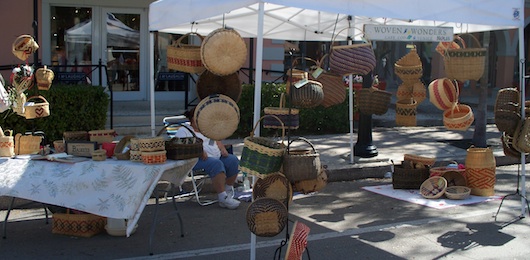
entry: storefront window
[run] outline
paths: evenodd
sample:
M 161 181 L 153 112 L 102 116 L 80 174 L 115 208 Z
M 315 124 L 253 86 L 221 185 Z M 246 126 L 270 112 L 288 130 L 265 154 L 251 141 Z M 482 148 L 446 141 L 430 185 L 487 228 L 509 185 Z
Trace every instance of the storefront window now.
M 189 74 L 182 72 L 174 70 L 169 69 L 167 65 L 167 47 L 170 45 L 175 43 L 181 35 L 178 35 L 158 32 L 156 35 L 155 40 L 155 72 L 158 77 L 156 84 L 155 91 L 185 91 L 188 85 L 188 80 Z M 189 44 L 187 39 L 183 39 L 182 44 Z M 201 44 L 199 42 L 195 44 Z

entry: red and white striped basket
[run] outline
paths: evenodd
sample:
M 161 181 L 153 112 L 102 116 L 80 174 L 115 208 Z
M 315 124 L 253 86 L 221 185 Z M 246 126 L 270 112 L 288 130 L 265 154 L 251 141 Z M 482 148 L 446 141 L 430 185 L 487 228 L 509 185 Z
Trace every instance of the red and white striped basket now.
M 147 152 L 141 152 L 141 154 L 142 162 L 145 164 L 160 164 L 166 162 L 167 159 L 165 150 L 161 151 Z

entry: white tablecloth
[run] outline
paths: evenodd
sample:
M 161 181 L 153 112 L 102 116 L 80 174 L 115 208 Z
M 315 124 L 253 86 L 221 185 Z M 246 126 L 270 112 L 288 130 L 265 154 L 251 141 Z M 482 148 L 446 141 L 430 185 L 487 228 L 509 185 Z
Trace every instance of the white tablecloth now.
M 197 159 L 183 160 L 176 161 L 170 160 L 163 164 L 147 165 L 140 162 L 134 162 L 123 160 L 108 159 L 104 161 L 94 161 L 90 160 L 73 164 L 38 160 L 31 160 L 27 158 L 14 159 L 0 158 L 0 196 L 11 196 L 60 206 L 78 210 L 110 218 L 127 219 L 127 236 L 130 235 L 146 205 L 149 198 L 162 175 L 171 176 L 171 180 L 179 180 L 185 177 L 187 172 L 192 168 Z

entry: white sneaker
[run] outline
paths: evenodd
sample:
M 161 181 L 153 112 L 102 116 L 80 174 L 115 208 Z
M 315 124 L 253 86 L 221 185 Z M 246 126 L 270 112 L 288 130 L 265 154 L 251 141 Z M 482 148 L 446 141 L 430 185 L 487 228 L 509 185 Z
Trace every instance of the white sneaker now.
M 234 199 L 227 196 L 225 199 L 226 200 L 220 200 L 219 202 L 219 206 L 223 208 L 234 209 L 235 209 L 240 205 L 240 201 Z
M 234 187 L 229 188 L 231 189 L 226 190 L 227 196 L 229 198 L 234 198 L 235 190 L 234 192 Z

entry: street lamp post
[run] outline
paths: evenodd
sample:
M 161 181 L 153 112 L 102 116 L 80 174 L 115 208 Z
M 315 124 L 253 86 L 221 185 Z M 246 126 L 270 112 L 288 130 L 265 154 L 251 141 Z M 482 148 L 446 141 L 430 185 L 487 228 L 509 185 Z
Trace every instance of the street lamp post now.
M 354 155 L 363 158 L 369 158 L 377 156 L 378 152 L 376 146 L 372 144 L 372 115 L 366 115 L 361 113 L 359 118 L 358 135 L 357 142 L 354 147 Z M 372 71 L 366 75 L 363 76 L 362 88 L 370 88 L 373 82 Z

